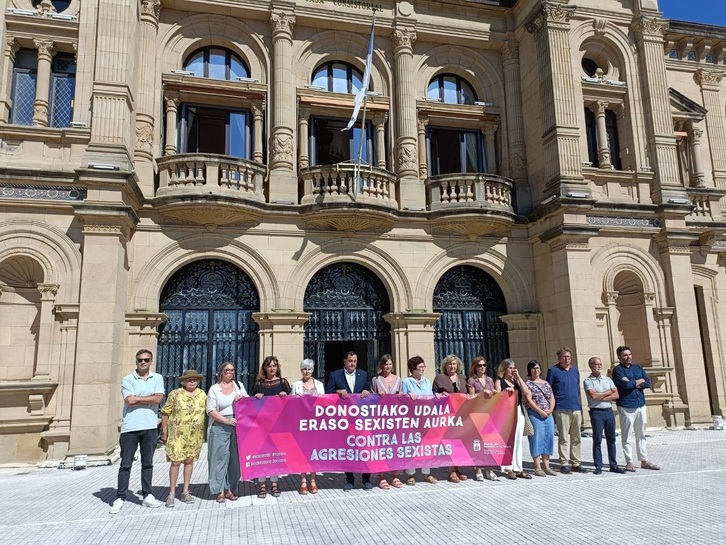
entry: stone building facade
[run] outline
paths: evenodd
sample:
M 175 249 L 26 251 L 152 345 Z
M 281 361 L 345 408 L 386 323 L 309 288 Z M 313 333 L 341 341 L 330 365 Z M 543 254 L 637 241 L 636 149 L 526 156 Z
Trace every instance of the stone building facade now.
M 169 388 L 186 367 L 202 370 L 208 388 L 219 363 L 235 361 L 240 379 L 250 384 L 264 355 L 276 354 L 291 379 L 304 355 L 315 359 L 319 378 L 338 366 L 344 350 L 355 349 L 372 372 L 380 355 L 390 351 L 400 375 L 410 355 L 423 355 L 431 375 L 445 353 L 458 353 L 466 362 L 483 353 L 493 364 L 510 355 L 523 368 L 532 357 L 552 366 L 558 346 L 569 345 L 584 378 L 592 354 L 614 366 L 616 346 L 627 343 L 654 380 L 648 403 L 651 426 L 701 426 L 726 406 L 726 309 L 726 221 L 725 28 L 663 20 L 656 0 L 371 0 L 95 0 L 4 0 L 1 30 L 4 45 L 0 97 L 0 463 L 39 462 L 81 454 L 108 457 L 117 446 L 122 402 L 118 386 L 139 348 L 150 348 Z M 365 106 L 352 130 L 344 131 L 363 77 L 374 7 L 375 21 L 370 83 Z

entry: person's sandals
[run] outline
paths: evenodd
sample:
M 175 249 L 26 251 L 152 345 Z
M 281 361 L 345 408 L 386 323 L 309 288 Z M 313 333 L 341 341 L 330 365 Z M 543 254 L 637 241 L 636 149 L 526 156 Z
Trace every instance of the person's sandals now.
M 225 495 L 226 498 L 231 501 L 236 501 L 238 498 L 237 494 L 236 496 L 230 489 Z
M 257 497 L 260 499 L 262 499 L 266 498 L 267 493 L 266 486 L 265 484 L 260 484 L 262 485 L 259 485 Z
M 394 477 L 391 482 L 390 484 L 395 488 L 401 488 L 403 485 L 402 481 L 397 477 Z
M 510 470 L 506 472 L 504 476 L 508 479 L 512 480 L 516 480 L 517 476 L 514 471 Z
M 484 475 L 485 479 L 492 481 L 499 481 L 499 479 L 496 475 L 493 470 L 489 469 L 485 471 Z
M 414 486 L 416 483 L 415 478 L 414 476 L 410 476 L 406 481 L 406 485 Z
M 464 474 L 460 473 L 462 472 L 457 472 L 457 475 L 460 481 L 464 481 L 468 479 L 468 477 Z
M 531 479 L 532 477 L 531 475 L 524 471 L 517 473 L 516 477 L 523 479 Z
M 391 488 L 390 484 L 388 483 L 386 479 L 381 479 L 378 484 L 379 487 L 384 490 L 387 490 Z
M 271 486 L 271 493 L 273 497 L 280 497 L 281 495 L 281 493 L 278 487 L 277 483 L 272 483 Z
M 180 501 L 186 504 L 192 504 L 196 501 L 194 499 L 189 492 L 182 493 L 180 497 Z
M 557 476 L 557 473 L 550 468 L 548 467 L 547 466 L 544 470 L 544 473 L 549 476 Z
M 651 462 L 646 460 L 641 462 L 641 468 L 643 469 L 656 470 L 660 470 L 660 467 L 655 464 Z
M 299 490 L 298 490 L 300 495 L 307 495 L 309 490 L 307 485 L 306 483 L 302 483 L 300 486 Z
M 459 483 L 460 481 L 460 479 L 457 473 L 455 472 L 451 472 L 448 478 L 449 481 L 453 483 Z
M 625 467 L 625 470 L 629 472 L 634 472 L 636 471 L 633 464 L 631 463 L 627 463 Z
M 544 470 L 540 469 L 536 469 L 534 472 L 534 475 L 540 477 L 546 477 L 547 475 Z
M 173 508 L 175 504 L 175 498 L 174 494 L 169 494 L 165 502 L 165 506 L 168 508 Z
M 226 502 L 226 498 L 224 494 L 222 492 L 217 495 L 216 500 L 217 503 L 224 503 Z
M 315 480 L 310 480 L 309 492 L 312 494 L 316 494 L 318 491 L 319 490 L 316 484 Z
M 424 481 L 430 484 L 436 484 L 439 482 L 438 481 L 434 476 L 429 474 L 424 479 Z
M 478 481 L 484 481 L 484 477 L 482 472 L 479 468 L 476 472 L 475 476 L 475 480 Z

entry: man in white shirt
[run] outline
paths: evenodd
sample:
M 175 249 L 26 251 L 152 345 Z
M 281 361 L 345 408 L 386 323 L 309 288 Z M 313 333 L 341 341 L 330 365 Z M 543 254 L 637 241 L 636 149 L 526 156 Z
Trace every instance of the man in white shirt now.
M 127 495 L 131 469 L 137 447 L 140 447 L 141 463 L 142 467 L 141 478 L 143 502 L 144 507 L 158 508 L 163 504 L 154 497 L 151 491 L 154 452 L 158 439 L 158 409 L 164 395 L 164 387 L 161 375 L 150 371 L 153 355 L 149 350 L 143 349 L 136 353 L 136 370 L 122 379 L 122 396 L 124 400 L 124 407 L 120 438 L 121 459 L 118 476 L 117 494 L 110 510 L 110 514 L 117 514 L 123 506 Z

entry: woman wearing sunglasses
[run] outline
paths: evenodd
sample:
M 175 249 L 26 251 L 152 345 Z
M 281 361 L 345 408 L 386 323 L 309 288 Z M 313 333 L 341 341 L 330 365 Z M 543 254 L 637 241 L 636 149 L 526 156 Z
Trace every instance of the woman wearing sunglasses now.
M 446 356 L 443 360 L 440 367 L 441 373 L 435 377 L 433 384 L 433 393 L 447 395 L 460 393 L 466 395 L 467 393 L 466 381 L 462 373 L 463 366 L 461 360 L 458 356 L 452 354 Z M 466 475 L 462 474 L 457 466 L 450 466 L 448 481 L 456 483 L 467 479 Z
M 491 398 L 495 389 L 493 380 L 487 374 L 488 363 L 485 357 L 478 355 L 472 362 L 467 383 L 467 388 L 469 395 L 481 395 L 487 399 Z M 477 481 L 487 480 L 494 481 L 499 481 L 492 468 L 483 468 L 475 467 L 476 474 L 475 477 Z

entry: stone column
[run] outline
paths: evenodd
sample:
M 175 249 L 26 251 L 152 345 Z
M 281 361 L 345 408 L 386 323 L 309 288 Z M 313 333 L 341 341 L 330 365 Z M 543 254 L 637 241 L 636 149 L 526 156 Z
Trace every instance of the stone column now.
M 615 113 L 619 138 L 619 151 L 622 170 L 634 170 L 634 162 L 633 155 L 629 147 L 629 138 L 625 137 L 627 133 L 627 120 L 625 115 L 626 111 L 625 104 L 621 102 L 619 103 L 611 103 L 610 106 L 611 110 Z
M 176 144 L 177 140 L 177 130 L 178 120 L 177 116 L 179 103 L 179 94 L 175 92 L 164 93 L 164 99 L 166 107 L 166 135 L 164 151 L 164 155 L 175 155 L 177 152 L 177 148 Z
M 719 93 L 723 73 L 719 71 L 700 69 L 695 72 L 695 77 L 700 86 L 704 107 L 708 110 L 705 117 L 712 168 L 712 173 L 714 184 L 717 189 L 726 189 L 726 128 L 724 122 L 723 111 Z M 726 215 L 726 197 L 721 200 L 721 213 Z
M 608 291 L 604 294 L 607 307 L 608 326 L 609 356 L 608 368 L 610 369 L 619 363 L 615 350 L 621 343 L 621 339 L 618 326 L 617 326 L 619 315 L 617 307 L 617 299 L 620 294 L 616 291 Z
M 15 63 L 15 57 L 21 46 L 14 37 L 8 36 L 5 41 L 4 60 L 4 69 L 1 76 L 2 80 L 0 83 L 0 124 L 4 124 L 9 122 L 10 110 L 10 96 L 12 85 L 13 68 Z
M 531 194 L 527 174 L 527 161 L 522 112 L 522 98 L 519 52 L 519 43 L 513 40 L 507 40 L 500 51 L 500 58 L 503 68 L 504 78 L 507 129 L 507 136 L 509 141 L 508 156 L 509 175 L 515 183 L 516 201 L 520 213 L 531 213 Z
M 485 137 L 486 145 L 487 172 L 494 174 L 498 173 L 497 164 L 496 143 L 495 136 L 499 126 L 495 123 L 485 123 L 482 129 L 482 131 Z
M 270 17 L 272 28 L 273 59 L 272 64 L 273 74 L 272 107 L 273 114 L 271 134 L 270 155 L 269 197 L 271 202 L 280 201 L 289 201 L 291 195 L 297 195 L 297 176 L 294 169 L 295 91 L 292 70 L 292 32 L 296 17 L 284 13 L 274 12 Z
M 693 164 L 692 183 L 694 187 L 701 188 L 706 187 L 705 178 L 701 155 L 701 144 L 700 139 L 703 134 L 702 130 L 691 122 L 688 127 L 689 143 Z
M 251 105 L 253 120 L 253 146 L 252 161 L 262 164 L 264 163 L 263 148 L 263 133 L 264 111 L 264 101 L 252 101 Z
M 384 319 L 391 325 L 391 330 L 393 350 L 393 357 L 396 367 L 395 373 L 403 377 L 408 376 L 407 362 L 409 358 L 419 354 L 427 364 L 425 375 L 432 380 L 436 373 L 437 362 L 435 360 L 434 335 L 434 324 L 440 317 L 441 313 L 429 313 L 424 311 L 419 312 L 391 313 L 384 315 Z
M 526 377 L 526 362 L 536 357 L 543 365 L 543 371 L 549 356 L 546 352 L 542 327 L 542 315 L 536 311 L 523 313 L 502 315 L 500 319 L 507 325 L 507 332 L 509 340 L 510 356 L 516 363 Z M 499 362 L 490 362 L 490 367 L 496 368 Z
M 290 362 L 290 366 L 297 365 L 302 360 L 304 352 L 304 326 L 310 318 L 310 313 L 284 309 L 278 311 L 254 313 L 252 317 L 259 326 L 260 354 L 260 364 L 266 355 L 276 355 L 281 362 Z M 316 362 L 318 376 L 324 376 L 325 362 Z M 292 374 L 293 370 L 289 367 L 288 373 Z
M 636 45 L 640 62 L 638 63 L 643 89 L 642 102 L 643 114 L 648 145 L 648 156 L 655 173 L 653 193 L 655 202 L 667 201 L 668 195 L 662 195 L 662 189 L 676 188 L 680 186 L 678 172 L 677 147 L 673 129 L 668 88 L 668 82 L 663 51 L 664 33 L 667 25 L 664 21 L 637 15 L 631 27 L 636 37 Z
M 34 44 L 37 49 L 37 66 L 36 93 L 34 103 L 33 125 L 42 126 L 49 126 L 49 95 L 50 89 L 51 67 L 52 60 L 56 50 L 52 41 L 47 40 L 35 39 Z
M 542 124 L 542 133 L 545 191 L 556 188 L 561 182 L 571 186 L 585 184 L 581 169 L 582 165 L 579 142 L 580 132 L 577 121 L 577 113 L 578 109 L 574 87 L 575 80 L 572 73 L 571 46 L 569 40 L 570 19 L 575 10 L 575 6 L 566 6 L 559 3 L 544 1 L 539 9 L 526 25 L 527 30 L 534 35 L 541 75 L 541 80 L 539 92 Z
M 608 141 L 606 125 L 606 117 L 605 113 L 608 106 L 608 102 L 596 101 L 591 104 L 588 107 L 595 116 L 598 145 L 598 167 L 601 169 L 611 169 L 610 152 L 608 145 Z
M 394 51 L 396 103 L 397 107 L 396 124 L 396 168 L 399 178 L 401 201 L 401 206 L 405 208 L 424 208 L 426 204 L 425 188 L 419 179 L 419 157 L 417 153 L 417 137 L 418 137 L 415 87 L 413 81 L 413 44 L 416 39 L 416 34 L 413 29 L 403 28 L 396 28 L 392 35 Z
M 429 122 L 429 118 L 424 114 L 418 113 L 418 141 L 419 171 L 419 178 L 425 180 L 428 176 L 426 145 L 426 128 Z
M 386 169 L 386 156 L 387 158 L 385 143 L 385 125 L 388 119 L 388 113 L 380 113 L 372 116 L 371 120 L 375 129 L 376 149 L 377 152 L 376 157 L 376 166 L 381 169 Z
M 157 79 L 156 62 L 157 47 L 156 43 L 161 5 L 161 0 L 141 0 L 140 7 L 138 85 L 135 103 L 136 107 L 135 139 L 134 156 L 138 169 L 139 161 L 149 163 L 153 161 L 154 129 L 154 102 L 156 88 L 155 84 Z M 150 172 L 141 179 L 141 186 L 146 196 L 153 196 L 153 176 L 149 176 Z
M 311 108 L 299 108 L 298 129 L 299 147 L 298 158 L 299 168 L 308 168 L 310 165 L 309 150 L 309 121 L 311 114 Z
M 36 340 L 36 356 L 35 367 L 33 375 L 33 380 L 39 380 L 46 381 L 51 380 L 51 352 L 53 341 L 53 318 L 52 313 L 54 301 L 59 288 L 59 284 L 38 284 L 37 288 L 41 296 L 38 333 Z

